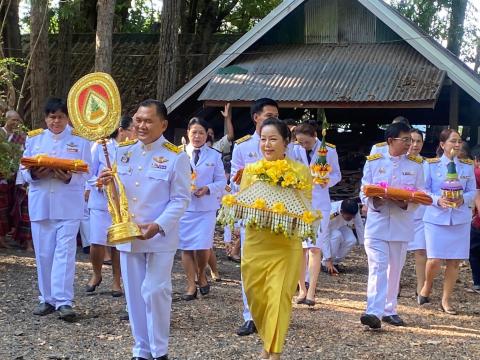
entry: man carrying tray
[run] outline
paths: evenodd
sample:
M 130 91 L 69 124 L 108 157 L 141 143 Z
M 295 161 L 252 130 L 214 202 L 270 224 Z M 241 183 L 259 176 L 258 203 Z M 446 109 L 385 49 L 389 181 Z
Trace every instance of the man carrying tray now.
M 414 236 L 413 214 L 417 205 L 410 202 L 376 197 L 367 197 L 364 191 L 365 185 L 380 184 L 386 184 L 391 188 L 424 189 L 424 183 L 422 161 L 413 156 L 406 156 L 411 142 L 410 127 L 402 122 L 389 125 L 385 133 L 385 138 L 388 145 L 388 152 L 384 154 L 377 153 L 367 157 L 362 180 L 362 190 L 361 194 L 362 202 L 368 206 L 367 219 L 365 229 L 365 240 L 364 244 L 368 259 L 369 270 L 366 313 L 361 316 L 361 323 L 375 329 L 381 328 L 381 320 L 394 326 L 403 326 L 404 322 L 397 314 L 397 298 L 401 272 L 405 259 L 408 243 Z
M 40 294 L 39 299 L 40 303 L 34 311 L 34 315 L 43 316 L 58 310 L 60 319 L 67 321 L 73 321 L 76 315 L 72 308 L 76 247 L 76 238 L 83 215 L 84 189 L 89 173 L 78 173 L 45 167 L 26 167 L 21 170 L 23 178 L 29 185 L 28 195 L 29 199 L 29 212 L 37 267 L 38 283 Z M 83 160 L 87 165 L 91 162 L 90 145 L 88 141 L 76 135 L 69 123 L 67 107 L 63 100 L 56 98 L 52 98 L 47 101 L 44 111 L 47 129 L 38 129 L 29 132 L 23 157 L 33 157 L 40 154 L 55 158 L 75 160 Z

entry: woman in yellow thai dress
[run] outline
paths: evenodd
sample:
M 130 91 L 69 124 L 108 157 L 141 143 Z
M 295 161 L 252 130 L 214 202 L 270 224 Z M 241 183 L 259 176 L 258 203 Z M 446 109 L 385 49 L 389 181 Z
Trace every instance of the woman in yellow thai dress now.
M 296 290 L 303 252 L 301 238 L 286 237 L 283 233 L 276 234 L 269 230 L 264 230 L 254 226 L 249 226 L 246 230 L 246 237 L 241 264 L 242 277 L 246 295 L 253 319 L 264 346 L 261 359 L 280 359 L 290 320 L 292 304 L 291 300 Z M 278 119 L 271 118 L 265 120 L 261 128 L 261 135 L 260 146 L 266 162 L 284 159 L 289 141 L 289 132 L 287 126 Z M 304 165 L 290 159 L 286 159 L 290 168 L 305 185 L 304 198 L 311 203 L 311 189 L 312 179 L 308 168 Z M 251 171 L 257 162 L 247 166 L 243 174 L 240 192 L 258 179 Z

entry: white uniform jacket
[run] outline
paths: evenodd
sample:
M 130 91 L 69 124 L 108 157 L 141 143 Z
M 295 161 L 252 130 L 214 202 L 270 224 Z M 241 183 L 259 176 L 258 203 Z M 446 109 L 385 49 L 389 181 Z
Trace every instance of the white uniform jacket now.
M 84 215 L 84 193 L 86 182 L 90 176 L 88 173 L 73 173 L 70 182 L 67 184 L 57 179 L 52 177 L 34 180 L 31 176 L 30 170 L 22 167 L 22 177 L 29 185 L 28 195 L 29 197 L 29 213 L 31 221 L 51 220 L 82 219 Z M 47 129 L 40 132 L 31 137 L 27 137 L 25 150 L 23 156 L 26 157 L 32 157 L 39 154 L 47 155 L 53 157 L 69 159 L 80 159 L 86 162 L 90 166 L 91 161 L 90 144 L 87 140 L 72 134 L 73 129 L 67 125 L 63 132 L 59 134 L 55 134 Z
M 131 145 L 117 148 L 116 161 L 119 177 L 124 185 L 133 222 L 141 224 L 157 223 L 163 230 L 166 235 L 158 234 L 148 240 L 135 240 L 129 243 L 118 245 L 117 250 L 131 252 L 154 252 L 175 251 L 178 246 L 178 227 L 179 221 L 190 201 L 190 184 L 191 174 L 188 156 L 162 136 L 151 144 L 145 145 L 139 141 Z
M 190 165 L 196 176 L 194 182 L 196 189 L 206 186 L 209 188 L 209 193 L 199 198 L 193 195 L 193 191 L 191 197 L 191 201 L 187 211 L 209 211 L 216 210 L 220 207 L 219 198 L 224 192 L 226 185 L 226 178 L 221 153 L 205 145 L 200 148 L 199 159 L 196 166 L 194 162 L 194 148 L 190 143 L 186 147 L 186 151 L 190 159 Z
M 329 233 L 331 234 L 332 231 L 337 230 L 344 226 L 348 226 L 348 227 L 352 228 L 352 224 L 355 228 L 358 240 L 359 244 L 364 244 L 364 225 L 359 211 L 352 220 L 347 222 L 342 216 L 340 212 L 341 206 L 342 201 L 337 201 L 332 203 L 332 208 L 330 214 Z
M 260 150 L 260 135 L 256 132 L 252 135 L 248 135 L 242 138 L 238 139 L 235 143 L 232 154 L 231 167 L 231 180 L 232 192 L 238 192 L 238 186 L 232 181 L 238 171 L 245 168 L 246 165 L 257 161 L 263 159 L 263 155 Z
M 312 204 L 313 208 L 322 210 L 327 213 L 330 213 L 331 205 L 330 201 L 329 188 L 337 184 L 341 179 L 341 173 L 339 165 L 337 152 L 334 146 L 327 144 L 327 162 L 331 167 L 331 171 L 329 175 L 329 185 L 323 188 L 319 185 L 314 185 L 312 192 Z M 302 163 L 308 166 L 312 165 L 318 159 L 318 151 L 321 145 L 321 142 L 318 138 L 312 150 L 311 162 L 309 164 L 306 151 L 301 145 L 295 145 L 293 151 L 293 159 Z
M 96 142 L 93 143 L 91 148 L 92 160 L 91 172 L 92 176 L 87 182 L 90 193 L 88 203 L 88 208 L 100 210 L 108 210 L 106 197 L 103 190 L 96 186 L 98 177 L 102 171 L 106 169 L 107 165 L 102 144 Z M 107 149 L 109 156 L 110 163 L 113 164 L 116 160 L 116 151 L 118 144 L 114 139 L 110 139 L 107 143 Z
M 402 241 L 407 242 L 413 239 L 414 234 L 413 219 L 414 212 L 418 205 L 409 202 L 406 211 L 388 201 L 377 209 L 373 205 L 373 198 L 367 198 L 363 192 L 363 186 L 371 184 L 386 183 L 390 186 L 395 187 L 404 187 L 415 188 L 420 190 L 424 189 L 424 178 L 422 165 L 414 160 L 410 160 L 405 154 L 394 158 L 388 152 L 387 155 L 376 154 L 378 156 L 367 161 L 364 168 L 362 183 L 362 190 L 360 194 L 363 203 L 368 205 L 368 209 L 365 230 L 365 238 L 389 241 Z
M 445 209 L 438 206 L 438 201 L 441 196 L 441 185 L 444 180 L 447 173 L 447 166 L 450 161 L 445 155 L 438 159 L 428 159 L 426 170 L 426 190 L 432 196 L 433 202 L 432 206 L 427 207 L 423 218 L 424 222 L 440 225 L 456 225 L 470 223 L 472 218 L 472 211 L 471 207 L 476 193 L 476 185 L 473 164 L 471 160 L 464 160 L 454 159 L 459 180 L 462 183 L 464 191 L 463 195 L 464 199 L 464 204 L 458 208 L 451 208 Z

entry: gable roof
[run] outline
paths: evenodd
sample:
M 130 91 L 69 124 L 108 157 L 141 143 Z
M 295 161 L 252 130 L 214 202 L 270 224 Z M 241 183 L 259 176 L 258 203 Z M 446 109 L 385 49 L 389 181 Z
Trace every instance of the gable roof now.
M 356 0 L 370 11 L 422 55 L 441 70 L 446 71 L 447 75 L 470 96 L 480 103 L 480 77 L 465 65 L 462 61 L 425 33 L 417 26 L 407 19 L 392 7 L 381 0 Z M 236 42 L 167 100 L 165 104 L 169 112 L 173 111 L 183 102 L 196 92 L 212 78 L 218 69 L 227 66 L 289 14 L 300 5 L 309 0 L 285 0 Z

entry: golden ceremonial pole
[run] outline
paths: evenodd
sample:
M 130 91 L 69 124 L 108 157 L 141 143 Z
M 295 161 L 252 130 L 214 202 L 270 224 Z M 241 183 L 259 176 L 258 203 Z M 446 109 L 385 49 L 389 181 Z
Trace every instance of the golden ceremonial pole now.
M 107 166 L 112 172 L 114 181 L 107 184 L 104 188 L 107 199 L 108 209 L 112 218 L 112 225 L 108 228 L 107 243 L 113 245 L 128 242 L 142 236 L 139 226 L 131 221 L 125 189 L 118 176 L 116 162 L 112 167 L 107 148 L 107 138 L 118 128 L 121 114 L 121 103 L 119 91 L 112 77 L 108 73 L 96 72 L 87 75 L 78 80 L 69 91 L 67 102 L 70 119 L 78 135 L 92 141 L 99 141 L 102 146 Z

